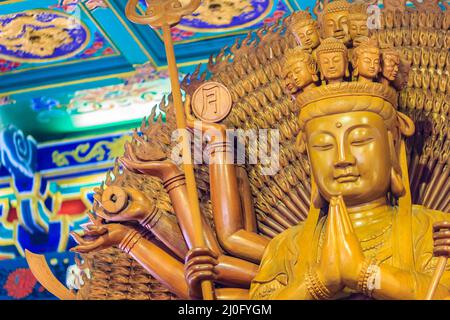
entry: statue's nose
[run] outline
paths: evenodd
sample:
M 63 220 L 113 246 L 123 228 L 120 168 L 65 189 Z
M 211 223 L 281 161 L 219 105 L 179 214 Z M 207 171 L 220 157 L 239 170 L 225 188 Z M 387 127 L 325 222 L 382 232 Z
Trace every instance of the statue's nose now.
M 336 167 L 341 168 L 355 165 L 356 161 L 355 157 L 353 156 L 346 146 L 342 145 L 338 147 L 338 151 L 337 158 L 334 164 L 335 166 Z

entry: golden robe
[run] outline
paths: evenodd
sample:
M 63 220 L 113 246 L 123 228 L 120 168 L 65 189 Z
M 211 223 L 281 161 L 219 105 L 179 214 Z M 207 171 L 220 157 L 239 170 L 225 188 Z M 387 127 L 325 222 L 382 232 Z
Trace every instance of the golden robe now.
M 304 274 L 299 274 L 299 270 L 305 270 L 308 263 L 301 255 L 301 247 L 314 248 L 311 257 L 318 262 L 321 244 L 325 232 L 326 216 L 322 216 L 319 220 L 315 229 L 313 239 L 302 239 L 304 228 L 304 223 L 288 229 L 274 238 L 269 244 L 265 251 L 259 270 L 251 285 L 250 294 L 250 299 L 276 299 L 279 292 L 285 288 L 294 277 L 304 277 Z M 448 220 L 450 216 L 442 212 L 428 209 L 422 206 L 412 206 L 412 217 L 411 221 L 412 231 L 414 271 L 432 276 L 438 259 L 433 254 L 433 223 L 440 221 Z M 395 266 L 401 269 L 406 269 L 401 259 L 395 259 L 398 254 L 396 250 L 399 237 L 398 233 L 399 227 L 395 217 L 398 207 L 390 207 L 390 212 L 383 212 L 379 222 L 380 233 L 374 237 L 366 239 L 360 237 L 357 225 L 355 229 L 366 257 L 375 257 L 380 263 Z M 361 295 L 357 294 L 346 288 L 336 295 L 334 299 L 361 298 Z M 449 265 L 439 283 L 450 288 L 450 267 Z M 430 283 L 418 283 L 422 292 L 426 292 Z M 365 245 L 363 241 L 369 243 L 373 245 Z M 306 241 L 308 245 L 301 245 Z

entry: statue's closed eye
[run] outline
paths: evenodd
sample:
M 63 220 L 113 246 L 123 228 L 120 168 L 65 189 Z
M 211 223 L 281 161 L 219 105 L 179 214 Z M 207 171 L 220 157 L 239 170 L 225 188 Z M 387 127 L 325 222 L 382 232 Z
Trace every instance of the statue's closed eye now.
M 329 150 L 333 148 L 333 144 L 329 143 L 325 144 L 315 144 L 314 143 L 313 148 L 320 151 L 324 151 Z
M 369 143 L 375 140 L 371 137 L 367 137 L 365 138 L 356 139 L 352 141 L 351 140 L 351 145 L 354 146 L 361 146 Z
M 369 143 L 373 141 L 374 141 L 374 137 L 370 129 L 368 128 L 357 128 L 350 133 L 349 137 L 349 141 L 352 146 L 361 146 Z

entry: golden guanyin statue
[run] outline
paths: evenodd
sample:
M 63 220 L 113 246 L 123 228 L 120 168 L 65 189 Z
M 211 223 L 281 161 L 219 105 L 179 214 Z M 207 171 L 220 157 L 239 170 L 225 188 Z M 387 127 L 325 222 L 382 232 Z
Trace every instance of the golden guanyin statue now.
M 419 44 L 403 40 L 423 31 L 418 20 L 428 22 L 427 33 L 448 32 L 447 12 L 423 12 L 417 9 L 397 10 L 406 3 L 387 6 L 382 12 L 380 25 L 390 29 L 366 30 L 360 22 L 363 11 L 342 0 L 317 4 L 318 25 L 307 12 L 299 12 L 273 26 L 256 31 L 257 42 L 250 35 L 228 53 L 225 49 L 208 61 L 209 79 L 198 69 L 181 83 L 186 93 L 185 108 L 188 127 L 202 133 L 201 143 L 194 146 L 208 160 L 195 162 L 195 177 L 197 181 L 205 247 L 196 247 L 185 172 L 174 159 L 180 151 L 171 137 L 176 128 L 172 97 L 163 100 L 159 107 L 166 115 L 166 121 L 154 121 L 155 113 L 146 118 L 103 185 L 97 189 L 90 223 L 84 232 L 74 236 L 79 245 L 72 250 L 80 253 L 91 275 L 77 293 L 59 294 L 63 298 L 94 299 L 202 299 L 202 283 L 213 281 L 215 299 L 426 299 L 433 285 L 435 300 L 450 297 L 450 269 L 443 269 L 450 250 L 450 202 L 449 163 L 450 143 L 448 123 L 450 117 L 448 47 L 426 47 L 426 51 L 436 50 L 432 63 L 415 54 Z M 227 129 L 270 130 L 268 139 L 253 144 L 227 139 Z M 261 147 L 276 151 L 275 170 L 269 161 L 250 161 Z M 222 115 L 215 121 L 197 121 L 209 112 Z M 423 87 L 422 77 L 425 73 L 440 80 Z M 393 42 L 386 41 L 386 30 L 402 36 Z M 200 106 L 199 92 L 207 92 L 209 104 Z M 230 111 L 222 98 L 226 96 L 233 100 Z M 246 150 L 243 157 L 235 160 L 235 150 Z M 444 270 L 442 277 L 434 277 L 435 270 Z M 406 28 L 411 36 L 403 35 Z

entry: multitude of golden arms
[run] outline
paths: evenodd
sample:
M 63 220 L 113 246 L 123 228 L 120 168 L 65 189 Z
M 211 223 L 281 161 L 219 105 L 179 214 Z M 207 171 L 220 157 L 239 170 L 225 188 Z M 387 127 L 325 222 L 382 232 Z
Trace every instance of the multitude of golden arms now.
M 79 244 L 73 251 L 80 253 L 90 274 L 78 292 L 69 292 L 55 282 L 41 257 L 27 253 L 31 268 L 43 285 L 62 299 L 198 299 L 211 297 L 218 299 L 442 299 L 450 297 L 450 269 L 445 267 L 450 251 L 450 145 L 448 120 L 450 115 L 450 7 L 442 12 L 436 0 L 425 0 L 408 9 L 403 0 L 385 1 L 380 20 L 368 24 L 368 2 L 350 3 L 343 0 L 316 4 L 317 21 L 306 11 L 297 12 L 273 25 L 263 27 L 211 58 L 208 67 L 209 78 L 198 69 L 180 84 L 187 96 L 182 107 L 170 37 L 170 27 L 189 11 L 177 1 L 149 1 L 147 15 L 154 18 L 151 22 L 132 13 L 132 21 L 163 27 L 171 70 L 173 93 L 158 106 L 167 114 L 165 123 L 153 113 L 145 119 L 104 183 L 96 192 L 91 222 L 83 233 L 73 235 Z M 213 118 L 195 127 L 205 133 L 203 144 L 210 163 L 179 166 L 171 160 L 175 151 L 171 136 L 175 128 L 193 128 L 196 118 L 206 114 Z M 225 136 L 225 129 L 269 129 L 269 140 L 245 146 L 245 161 L 224 161 L 235 156 L 233 148 Z M 265 163 L 249 164 L 248 157 L 261 148 L 267 148 L 275 131 L 279 133 L 279 171 L 272 175 L 264 175 Z M 197 95 L 206 92 L 219 94 L 200 107 Z M 231 111 L 224 99 L 227 89 L 232 97 Z M 189 180 L 186 170 L 193 170 L 194 181 Z M 192 198 L 194 185 L 198 200 Z M 200 215 L 195 218 L 196 201 Z

